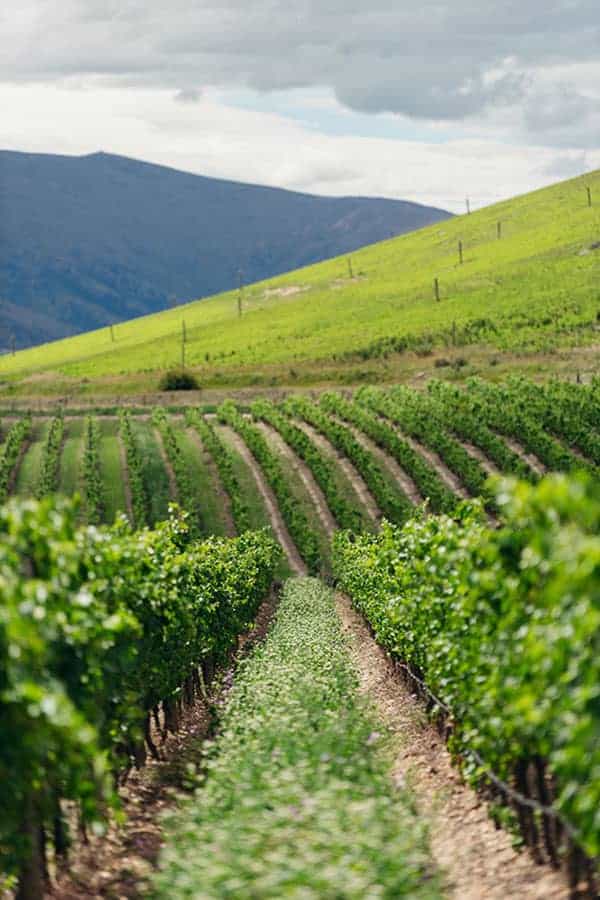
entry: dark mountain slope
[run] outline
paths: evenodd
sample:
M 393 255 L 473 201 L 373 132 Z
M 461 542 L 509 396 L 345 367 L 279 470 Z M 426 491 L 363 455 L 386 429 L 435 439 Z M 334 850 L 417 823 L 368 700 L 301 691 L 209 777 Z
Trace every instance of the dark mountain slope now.
M 61 337 L 165 308 L 170 302 L 193 299 L 234 287 L 242 269 L 244 282 L 252 282 L 447 218 L 448 212 L 407 202 L 364 198 L 327 198 L 208 178 L 104 153 L 75 157 L 0 151 L 0 346 L 5 346 L 14 332 L 19 346 Z

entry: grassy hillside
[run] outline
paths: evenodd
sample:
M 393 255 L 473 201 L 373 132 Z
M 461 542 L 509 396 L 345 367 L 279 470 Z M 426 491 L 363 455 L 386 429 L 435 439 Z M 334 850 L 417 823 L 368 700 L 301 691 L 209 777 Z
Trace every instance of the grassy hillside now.
M 239 269 L 248 283 L 338 255 L 391 236 L 401 234 L 450 217 L 448 212 L 404 201 L 378 198 L 331 198 L 209 178 L 102 152 L 80 157 L 0 151 L 0 194 L 3 200 L 0 221 L 0 280 L 3 300 L 0 347 L 9 348 L 12 334 L 19 349 L 163 310 L 179 302 L 237 287 Z
M 597 172 L 354 252 L 350 262 L 345 256 L 245 288 L 240 318 L 236 291 L 117 326 L 113 342 L 107 329 L 25 351 L 0 360 L 0 375 L 9 391 L 20 394 L 126 394 L 156 390 L 161 370 L 180 364 L 182 319 L 187 329 L 186 361 L 206 387 L 343 382 L 399 377 L 404 366 L 432 367 L 439 356 L 457 348 L 470 359 L 491 349 L 494 363 L 511 354 L 549 354 L 560 348 L 590 347 L 597 338 L 600 320 L 600 176 Z M 434 281 L 439 278 L 439 303 L 434 296 Z M 463 243 L 463 264 L 459 261 L 458 241 Z M 586 186 L 590 187 L 594 204 L 589 207 Z

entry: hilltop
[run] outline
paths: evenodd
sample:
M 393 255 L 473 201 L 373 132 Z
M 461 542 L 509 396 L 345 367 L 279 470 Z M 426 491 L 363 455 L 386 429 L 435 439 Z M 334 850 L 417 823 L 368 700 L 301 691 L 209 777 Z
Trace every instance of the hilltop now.
M 13 394 L 91 396 L 155 392 L 161 370 L 180 364 L 182 321 L 186 330 L 185 360 L 206 387 L 278 386 L 392 380 L 451 362 L 469 372 L 481 365 L 494 377 L 512 363 L 548 374 L 565 360 L 572 376 L 580 353 L 585 371 L 594 371 L 600 316 L 600 171 L 375 245 L 375 246 L 245 288 L 240 318 L 236 291 L 117 326 L 113 342 L 107 329 L 5 357 L 0 363 L 0 376 Z M 438 279 L 440 302 L 435 301 L 434 281 Z M 463 263 L 459 260 L 458 241 L 462 241 Z M 589 207 L 586 187 L 590 187 L 593 205 Z
M 448 212 L 401 201 L 365 198 L 328 198 L 198 176 L 127 158 L 101 153 L 78 157 L 8 152 L 0 152 L 0 297 L 4 304 L 0 346 L 7 346 L 13 333 L 19 347 L 59 338 L 167 308 L 174 303 L 208 295 L 237 286 L 240 269 L 249 283 L 354 249 L 449 217 Z

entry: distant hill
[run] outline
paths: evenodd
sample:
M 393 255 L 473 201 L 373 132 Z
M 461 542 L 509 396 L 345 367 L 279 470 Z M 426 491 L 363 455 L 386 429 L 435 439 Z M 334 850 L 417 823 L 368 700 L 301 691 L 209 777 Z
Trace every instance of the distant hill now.
M 0 151 L 0 348 L 7 345 L 12 333 L 21 347 L 66 336 L 164 309 L 170 304 L 209 295 L 237 286 L 240 269 L 246 284 L 356 249 L 362 246 L 448 218 L 449 212 L 402 201 L 362 198 L 328 198 L 198 176 L 106 153 L 77 157 Z
M 205 390 L 251 389 L 403 381 L 413 372 L 421 385 L 428 374 L 452 364 L 455 378 L 493 370 L 496 378 L 508 371 L 527 371 L 532 375 L 600 376 L 600 201 L 600 170 L 569 181 L 352 252 L 352 278 L 344 255 L 245 287 L 240 317 L 237 290 L 119 324 L 111 335 L 106 328 L 0 357 L 0 397 L 55 396 L 94 399 L 127 395 L 144 396 L 156 391 L 162 372 L 185 361 Z M 437 279 L 439 302 L 433 288 Z

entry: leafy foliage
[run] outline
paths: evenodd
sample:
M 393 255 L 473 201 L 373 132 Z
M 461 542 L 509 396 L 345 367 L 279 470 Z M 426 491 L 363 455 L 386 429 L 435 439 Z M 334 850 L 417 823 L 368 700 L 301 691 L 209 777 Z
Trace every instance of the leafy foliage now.
M 408 796 L 391 787 L 377 724 L 359 696 L 356 677 L 330 591 L 314 580 L 298 579 L 287 582 L 274 626 L 265 643 L 240 668 L 222 720 L 220 734 L 205 758 L 202 786 L 167 827 L 168 833 L 153 891 L 158 898 L 289 897 L 326 898 L 405 897 L 433 900 L 441 895 L 431 867 L 423 825 L 418 821 Z
M 22 836 L 24 810 L 35 810 L 34 829 L 52 822 L 62 798 L 78 801 L 83 819 L 97 821 L 114 798 L 109 776 L 130 760 L 140 761 L 144 754 L 144 724 L 150 711 L 161 701 L 167 706 L 180 697 L 182 687 L 204 659 L 223 660 L 240 631 L 247 628 L 268 589 L 280 550 L 267 534 L 249 532 L 235 540 L 211 539 L 198 545 L 191 542 L 187 516 L 173 511 L 171 519 L 153 531 L 131 532 L 123 519 L 112 528 L 76 530 L 76 509 L 71 503 L 47 501 L 12 503 L 0 509 L 0 717 L 3 739 L 0 745 L 0 871 L 10 870 L 28 855 Z
M 249 520 L 247 504 L 243 498 L 233 464 L 232 454 L 221 440 L 210 422 L 193 409 L 186 413 L 186 422 L 197 431 L 205 447 L 210 454 L 218 470 L 219 476 L 230 502 L 231 511 L 238 534 L 246 531 L 249 527 Z
M 421 402 L 429 415 L 434 416 L 461 438 L 470 441 L 484 452 L 487 457 L 504 473 L 528 480 L 534 481 L 538 478 L 529 465 L 523 460 L 470 409 L 469 400 L 465 396 L 465 392 L 446 382 L 433 380 L 428 383 L 429 398 L 423 398 Z
M 286 400 L 286 407 L 289 411 L 298 415 L 316 428 L 340 451 L 351 461 L 365 482 L 383 513 L 394 522 L 404 522 L 411 514 L 413 507 L 410 501 L 403 492 L 399 485 L 392 487 L 375 456 L 360 443 L 349 428 L 333 419 L 321 408 L 304 397 L 294 396 Z
M 31 418 L 27 417 L 16 422 L 10 429 L 6 437 L 2 454 L 0 457 L 0 503 L 5 500 L 8 492 L 10 479 L 13 475 L 21 453 L 25 444 L 29 438 L 31 430 Z
M 233 402 L 227 401 L 219 407 L 218 414 L 221 421 L 230 425 L 243 439 L 262 470 L 276 497 L 287 528 L 301 556 L 312 574 L 320 571 L 320 557 L 318 539 L 311 527 L 303 510 L 298 504 L 291 490 L 280 461 L 256 426 L 241 415 Z
M 158 407 L 153 410 L 152 419 L 153 423 L 161 433 L 167 457 L 172 466 L 177 486 L 177 494 L 190 514 L 190 522 L 194 533 L 197 537 L 204 531 L 202 513 L 192 481 L 190 472 L 179 442 L 177 432 L 173 426 L 164 408 Z
M 197 379 L 192 373 L 182 370 L 170 370 L 163 375 L 160 380 L 159 387 L 160 391 L 177 391 L 198 390 L 200 386 Z
M 361 430 L 392 456 L 414 481 L 423 497 L 427 499 L 430 507 L 435 512 L 449 512 L 456 506 L 457 498 L 445 485 L 434 470 L 421 455 L 414 450 L 396 431 L 370 408 L 370 400 L 367 394 L 361 395 L 361 404 L 346 400 L 339 394 L 331 392 L 321 397 L 321 404 Z
M 99 451 L 100 437 L 100 430 L 97 420 L 92 417 L 87 417 L 84 426 L 84 448 L 83 465 L 86 517 L 88 524 L 98 524 L 102 521 L 104 508 L 102 478 L 100 468 L 100 455 Z
M 600 807 L 600 715 L 598 705 L 600 674 L 600 487 L 596 481 L 554 475 L 536 484 L 502 482 L 496 495 L 507 525 L 496 532 L 486 527 L 477 508 L 465 503 L 459 508 L 460 518 L 434 517 L 413 520 L 400 529 L 386 523 L 380 535 L 357 538 L 340 532 L 335 541 L 334 565 L 342 584 L 368 619 L 381 643 L 398 657 L 411 664 L 440 699 L 452 710 L 454 725 L 452 745 L 456 753 L 471 747 L 506 780 L 520 763 L 539 758 L 547 761 L 557 782 L 557 806 L 576 829 L 585 850 L 593 857 L 600 852 L 600 827 L 597 811 Z
M 64 420 L 62 408 L 58 413 L 52 418 L 42 453 L 41 469 L 36 493 L 38 500 L 55 492 L 58 486 L 60 459 L 64 436 Z
M 501 433 L 516 438 L 526 449 L 534 454 L 548 468 L 555 471 L 574 472 L 584 469 L 597 476 L 599 469 L 579 457 L 553 437 L 545 430 L 543 421 L 538 420 L 528 406 L 527 390 L 522 386 L 515 391 L 506 386 L 497 386 L 477 378 L 472 378 L 467 381 L 467 395 L 473 412 Z
M 451 471 L 455 473 L 462 483 L 473 496 L 487 495 L 485 484 L 488 476 L 479 462 L 469 455 L 465 449 L 431 416 L 421 398 L 417 393 L 403 386 L 396 386 L 386 393 L 374 388 L 361 389 L 356 397 L 360 403 L 364 401 L 399 425 L 407 434 L 438 454 Z
M 124 445 L 127 463 L 128 479 L 130 487 L 134 527 L 139 529 L 150 523 L 150 500 L 143 473 L 143 461 L 132 429 L 130 416 L 126 409 L 121 409 L 119 415 L 119 427 L 120 435 Z
M 500 387 L 493 388 L 496 396 L 502 403 L 519 404 L 526 412 L 527 417 L 542 425 L 544 429 L 576 448 L 596 466 L 600 466 L 600 423 L 586 422 L 586 410 L 589 390 L 579 388 L 572 392 L 560 387 L 561 383 L 555 382 L 547 386 L 542 386 L 523 378 L 513 376 Z
M 286 442 L 307 464 L 324 495 L 330 510 L 340 527 L 357 531 L 361 530 L 363 522 L 360 512 L 350 505 L 339 490 L 335 472 L 336 466 L 334 462 L 323 454 L 306 433 L 299 428 L 273 404 L 265 400 L 259 400 L 252 404 L 251 410 L 255 418 L 263 420 L 275 428 Z

